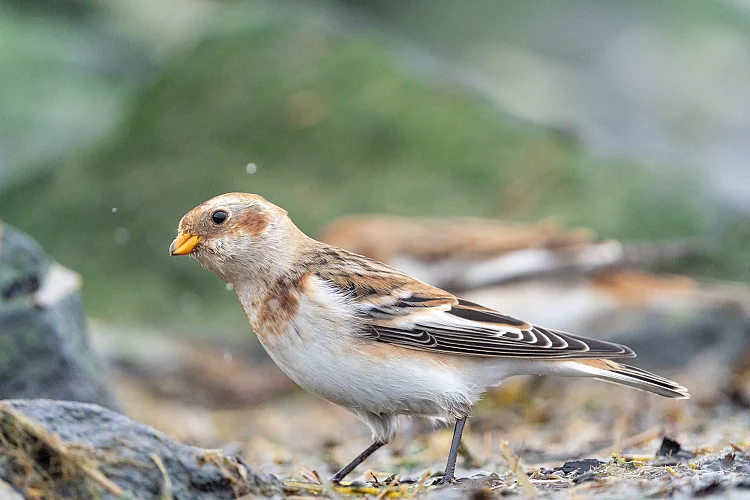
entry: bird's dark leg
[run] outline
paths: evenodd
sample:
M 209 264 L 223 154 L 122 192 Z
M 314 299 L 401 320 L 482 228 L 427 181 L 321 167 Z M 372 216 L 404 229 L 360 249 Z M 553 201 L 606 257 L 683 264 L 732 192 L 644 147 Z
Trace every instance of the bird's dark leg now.
M 334 483 L 338 483 L 343 479 L 359 465 L 367 459 L 371 455 L 386 443 L 378 441 L 375 441 L 366 449 L 355 458 L 348 464 L 342 468 L 330 478 L 330 481 Z
M 458 419 L 457 420 L 455 425 L 453 437 L 446 467 L 442 482 L 445 484 L 451 483 L 455 480 L 454 475 L 460 442 L 466 421 L 466 417 Z

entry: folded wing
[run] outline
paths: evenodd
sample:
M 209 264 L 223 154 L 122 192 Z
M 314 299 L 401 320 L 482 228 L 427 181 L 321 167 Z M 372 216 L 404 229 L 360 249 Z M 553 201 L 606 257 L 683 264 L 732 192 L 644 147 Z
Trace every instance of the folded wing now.
M 369 318 L 367 335 L 374 340 L 424 350 L 430 350 L 456 354 L 501 357 L 517 357 L 541 359 L 606 358 L 606 359 L 634 357 L 633 351 L 626 346 L 582 337 L 533 325 L 462 299 L 456 299 L 456 303 L 447 307 L 402 307 L 410 301 L 404 298 L 398 306 L 390 309 L 381 307 L 361 311 Z
M 321 266 L 315 274 L 336 292 L 350 300 L 364 326 L 363 336 L 370 339 L 414 349 L 473 356 L 546 359 L 585 359 L 590 358 L 609 359 L 635 357 L 633 351 L 626 346 L 587 338 L 540 327 L 457 297 L 443 290 L 423 283 L 379 262 L 339 249 L 327 246 L 327 253 L 336 254 L 329 258 L 346 262 L 346 272 L 335 272 L 335 266 Z

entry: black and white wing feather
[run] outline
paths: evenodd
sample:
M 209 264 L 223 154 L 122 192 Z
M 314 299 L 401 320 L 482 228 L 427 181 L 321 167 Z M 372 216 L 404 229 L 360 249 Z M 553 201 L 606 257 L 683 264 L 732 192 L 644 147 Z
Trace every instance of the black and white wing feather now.
M 368 336 L 374 340 L 418 349 L 438 351 L 453 354 L 500 357 L 544 359 L 582 359 L 591 358 L 608 359 L 634 357 L 633 351 L 622 345 L 578 336 L 533 325 L 462 299 L 456 299 L 456 303 L 427 308 L 398 306 L 389 308 L 379 307 L 361 311 L 368 317 Z M 409 303 L 408 298 L 401 303 Z
M 443 290 L 426 284 L 379 262 L 343 250 L 327 247 L 324 255 L 326 261 L 339 261 L 347 263 L 345 267 L 321 265 L 316 275 L 354 303 L 356 314 L 364 326 L 362 335 L 369 339 L 414 349 L 460 355 L 495 357 L 547 359 L 609 359 L 635 357 L 634 352 L 626 346 L 587 338 L 540 327 L 457 297 Z

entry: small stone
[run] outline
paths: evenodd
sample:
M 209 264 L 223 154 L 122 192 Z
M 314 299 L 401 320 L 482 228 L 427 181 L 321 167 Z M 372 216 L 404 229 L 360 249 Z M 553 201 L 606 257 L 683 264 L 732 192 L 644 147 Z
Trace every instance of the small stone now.
M 596 468 L 606 463 L 596 459 L 581 459 L 583 460 L 569 461 L 560 467 L 553 470 L 558 471 L 564 474 L 569 474 L 574 472 L 585 473 Z

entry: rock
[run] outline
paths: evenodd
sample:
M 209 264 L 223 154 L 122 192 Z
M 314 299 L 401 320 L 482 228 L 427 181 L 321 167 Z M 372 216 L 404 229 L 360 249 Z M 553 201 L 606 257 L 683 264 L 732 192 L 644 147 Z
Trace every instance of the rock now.
M 652 465 L 659 466 L 666 466 L 677 465 L 678 463 L 687 461 L 695 457 L 695 454 L 687 450 L 683 449 L 679 442 L 665 436 L 652 462 Z
M 641 267 L 661 261 L 675 261 L 700 253 L 703 245 L 681 242 L 662 242 L 650 244 L 628 245 L 612 240 L 599 242 L 591 230 L 586 228 L 566 229 L 550 219 L 530 224 L 475 218 L 416 218 L 379 215 L 354 215 L 341 218 L 325 228 L 320 236 L 321 241 L 365 255 L 393 266 L 427 283 L 458 293 L 485 287 L 547 277 L 586 276 L 605 270 Z
M 580 459 L 582 460 L 577 460 L 565 462 L 562 466 L 553 470 L 553 472 L 560 472 L 567 475 L 568 474 L 576 473 L 581 474 L 589 472 L 606 463 L 596 459 Z
M 0 399 L 39 397 L 96 403 L 116 409 L 117 403 L 103 381 L 102 369 L 89 347 L 87 330 L 81 304 L 79 275 L 50 260 L 32 238 L 5 224 L 0 223 L 0 334 Z
M 123 498 L 154 499 L 173 498 L 182 500 L 199 499 L 231 499 L 250 494 L 274 495 L 282 491 L 282 484 L 274 478 L 254 473 L 241 459 L 227 456 L 215 450 L 206 450 L 181 444 L 162 433 L 97 405 L 36 399 L 32 400 L 12 400 L 0 402 L 0 458 L 0 478 L 28 496 L 33 492 L 45 498 L 56 496 L 71 498 Z

